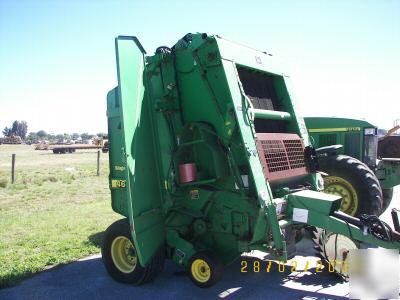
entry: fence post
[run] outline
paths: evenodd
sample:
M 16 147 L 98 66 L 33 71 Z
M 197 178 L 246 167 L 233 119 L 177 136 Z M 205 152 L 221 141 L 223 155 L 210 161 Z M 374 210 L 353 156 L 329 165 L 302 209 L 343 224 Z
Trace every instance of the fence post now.
M 98 150 L 97 153 L 97 176 L 101 175 L 100 174 L 100 150 Z
M 12 159 L 11 174 L 11 183 L 14 184 L 15 178 L 15 162 L 16 154 L 12 154 Z

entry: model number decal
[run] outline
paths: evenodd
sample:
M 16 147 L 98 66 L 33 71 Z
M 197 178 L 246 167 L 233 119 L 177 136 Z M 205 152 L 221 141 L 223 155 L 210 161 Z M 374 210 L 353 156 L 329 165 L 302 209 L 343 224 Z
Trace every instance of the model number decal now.
M 111 181 L 111 188 L 125 188 L 126 186 L 126 180 L 118 180 L 114 179 L 112 180 Z

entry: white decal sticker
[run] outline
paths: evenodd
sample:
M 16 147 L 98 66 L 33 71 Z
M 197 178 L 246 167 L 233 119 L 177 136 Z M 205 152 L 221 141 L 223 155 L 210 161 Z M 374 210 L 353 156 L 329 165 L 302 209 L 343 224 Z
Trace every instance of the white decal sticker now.
M 308 210 L 306 209 L 294 208 L 293 211 L 293 221 L 304 223 L 307 223 L 308 221 Z

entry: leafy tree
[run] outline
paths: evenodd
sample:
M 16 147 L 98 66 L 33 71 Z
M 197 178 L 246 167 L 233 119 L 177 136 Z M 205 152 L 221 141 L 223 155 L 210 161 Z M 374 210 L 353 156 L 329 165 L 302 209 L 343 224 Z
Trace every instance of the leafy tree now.
M 19 123 L 16 119 L 12 124 L 11 130 L 12 134 L 17 135 L 19 124 Z
M 12 133 L 12 132 L 11 128 L 9 128 L 6 126 L 3 130 L 2 132 L 5 137 L 10 137 Z
M 16 130 L 17 135 L 24 139 L 26 138 L 26 135 L 28 130 L 28 126 L 26 121 L 19 121 L 21 122 L 15 121 L 18 122 L 17 127 L 17 132 Z
M 49 141 L 54 142 L 56 139 L 56 135 L 52 134 L 47 134 L 47 136 L 46 136 Z
M 26 121 L 19 121 L 15 120 L 12 124 L 10 128 L 6 127 L 5 127 L 3 131 L 3 135 L 9 137 L 13 135 L 18 136 L 19 136 L 23 139 L 25 139 L 27 132 L 28 126 Z
M 73 140 L 77 140 L 80 136 L 80 134 L 78 133 L 73 133 L 71 136 Z
M 84 140 L 88 140 L 94 137 L 92 136 L 94 135 L 86 133 L 82 133 L 81 136 L 82 139 Z
M 103 138 L 105 136 L 107 136 L 107 134 L 102 132 L 100 132 L 96 134 L 98 136 L 96 137 Z
M 49 135 L 45 132 L 47 131 L 41 130 L 40 130 L 36 133 L 39 138 L 42 139 L 48 136 Z
M 39 137 L 38 137 L 37 133 L 33 132 L 30 132 L 26 138 L 26 141 L 33 143 L 37 143 L 39 141 Z
M 54 137 L 58 140 L 63 140 L 64 139 L 64 135 L 62 134 L 58 134 Z

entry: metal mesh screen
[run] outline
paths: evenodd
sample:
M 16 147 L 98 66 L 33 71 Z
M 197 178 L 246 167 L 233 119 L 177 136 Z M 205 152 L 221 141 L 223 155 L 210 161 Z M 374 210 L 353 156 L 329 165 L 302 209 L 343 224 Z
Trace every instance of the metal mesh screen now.
M 261 161 L 263 165 L 266 178 L 271 181 L 307 174 L 304 158 L 304 147 L 302 141 L 298 135 L 294 134 L 266 133 L 257 134 L 257 146 Z
M 305 167 L 304 156 L 304 151 L 303 146 L 301 142 L 302 141 L 297 139 L 295 140 L 283 140 L 287 154 L 288 160 L 289 160 L 290 168 L 300 168 Z
M 262 140 L 261 143 L 262 149 L 262 153 L 265 158 L 269 172 L 273 172 L 287 170 L 290 168 L 285 149 L 285 147 L 282 141 L 274 140 Z

